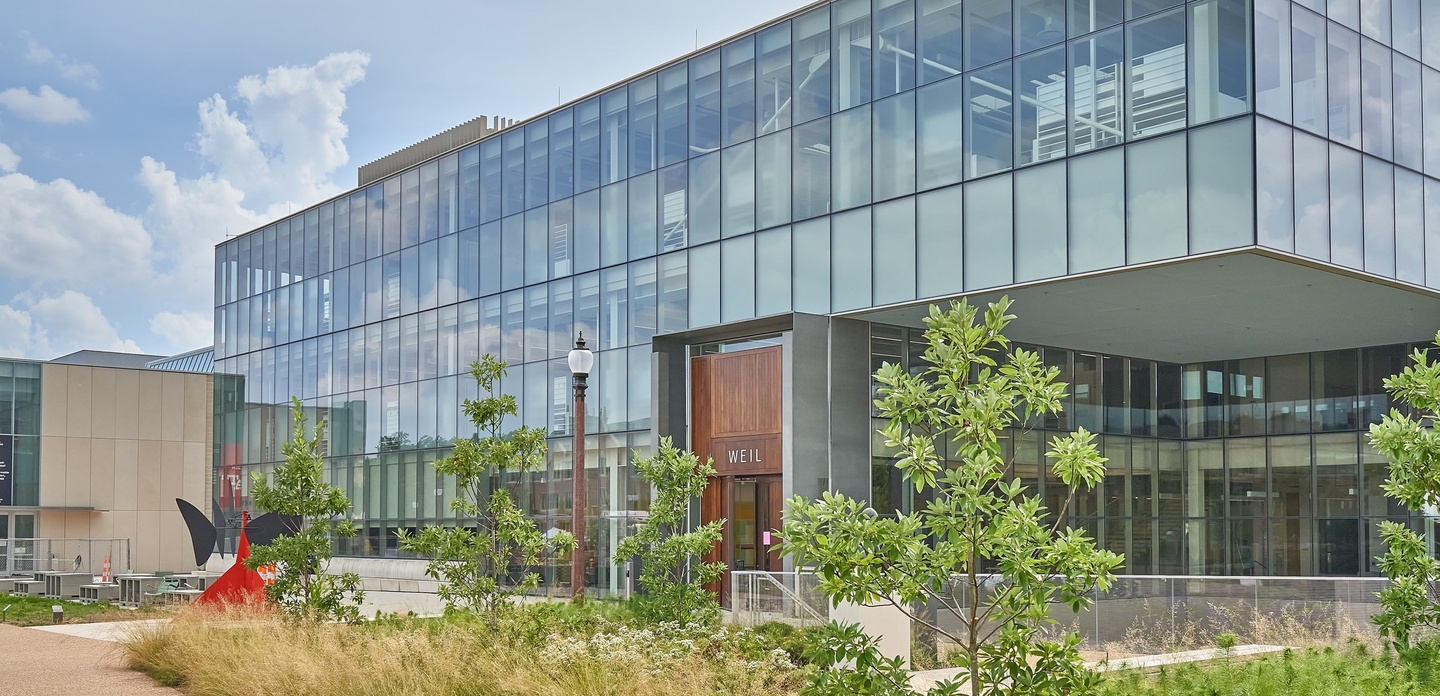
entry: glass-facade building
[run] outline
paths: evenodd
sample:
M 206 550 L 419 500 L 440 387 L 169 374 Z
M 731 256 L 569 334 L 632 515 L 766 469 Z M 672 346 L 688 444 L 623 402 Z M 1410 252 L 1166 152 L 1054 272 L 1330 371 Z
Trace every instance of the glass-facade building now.
M 1072 409 L 1040 430 L 1083 426 L 1102 433 L 1112 472 L 1101 489 L 1064 512 L 1129 559 L 1129 573 L 1374 574 L 1374 521 L 1403 516 L 1377 493 L 1385 470 L 1362 435 L 1388 404 L 1379 384 L 1440 322 L 1440 5 L 1410 0 L 838 0 L 814 5 L 219 245 L 215 269 L 215 371 L 234 376 L 217 406 L 215 434 L 222 506 L 248 504 L 248 470 L 265 470 L 280 460 L 292 394 L 332 424 L 326 447 L 332 481 L 348 491 L 363 535 L 338 549 L 356 555 L 396 554 L 395 530 L 448 521 L 455 488 L 429 465 L 452 438 L 473 435 L 458 406 L 476 393 L 467 364 L 487 352 L 511 364 L 501 388 L 521 404 L 512 424 L 542 427 L 552 436 L 546 469 L 508 481 L 543 526 L 569 527 L 572 407 L 565 355 L 581 331 L 597 352 L 585 427 L 595 588 L 622 589 L 609 554 L 651 495 L 629 465 L 659 437 L 694 431 L 686 361 L 760 335 L 785 349 L 785 494 L 836 488 L 896 510 L 915 504 L 893 480 L 882 444 L 869 438 L 869 369 L 917 354 L 919 306 L 958 297 L 1017 297 L 1017 339 L 1039 346 L 1072 383 Z M 1016 473 L 1045 495 L 1047 478 L 1034 434 L 1014 443 Z

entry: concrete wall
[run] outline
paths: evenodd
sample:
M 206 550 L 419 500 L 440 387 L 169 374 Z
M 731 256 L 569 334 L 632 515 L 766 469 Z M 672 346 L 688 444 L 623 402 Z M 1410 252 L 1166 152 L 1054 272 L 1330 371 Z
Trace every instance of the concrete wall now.
M 48 364 L 43 366 L 40 468 L 40 511 L 37 517 L 37 536 L 53 538 L 127 538 L 131 540 L 130 569 L 138 571 L 170 570 L 185 571 L 195 569 L 190 537 L 174 501 L 180 497 L 207 511 L 211 497 L 213 387 L 210 374 Z M 126 569 L 121 559 L 111 559 L 116 572 Z M 90 510 L 47 510 L 43 508 L 94 508 Z

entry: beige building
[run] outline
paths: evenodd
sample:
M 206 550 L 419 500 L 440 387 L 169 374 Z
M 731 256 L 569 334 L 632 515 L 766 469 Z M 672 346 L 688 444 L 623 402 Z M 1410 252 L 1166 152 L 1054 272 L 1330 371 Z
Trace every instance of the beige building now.
M 113 559 L 113 571 L 193 570 L 194 558 L 188 532 L 174 500 L 181 497 L 204 510 L 210 507 L 212 480 L 213 375 L 207 373 L 168 371 L 144 367 L 157 356 L 124 356 L 86 351 L 39 365 L 38 499 L 14 501 L 0 511 L 15 517 L 33 513 L 33 537 L 55 539 L 129 539 L 129 560 Z M 18 532 L 30 525 L 17 522 L 13 528 Z

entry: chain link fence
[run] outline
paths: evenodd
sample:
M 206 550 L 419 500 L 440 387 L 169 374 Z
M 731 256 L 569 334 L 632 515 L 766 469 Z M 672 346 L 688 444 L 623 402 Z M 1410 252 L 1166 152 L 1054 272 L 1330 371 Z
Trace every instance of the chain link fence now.
M 38 571 L 77 572 L 101 575 L 108 558 L 112 574 L 124 573 L 131 568 L 131 548 L 129 539 L 76 539 L 25 538 L 21 539 L 0 539 L 0 576 L 28 576 Z

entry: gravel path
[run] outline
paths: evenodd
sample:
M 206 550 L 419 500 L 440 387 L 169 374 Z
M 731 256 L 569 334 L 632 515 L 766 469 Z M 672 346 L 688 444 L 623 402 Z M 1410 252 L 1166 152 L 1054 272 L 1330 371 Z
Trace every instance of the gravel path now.
M 125 669 L 122 665 L 119 647 L 112 642 L 6 625 L 0 626 L 0 684 L 0 696 L 68 696 L 72 694 L 105 694 L 109 696 L 176 696 L 180 691 L 157 686 L 145 675 Z

